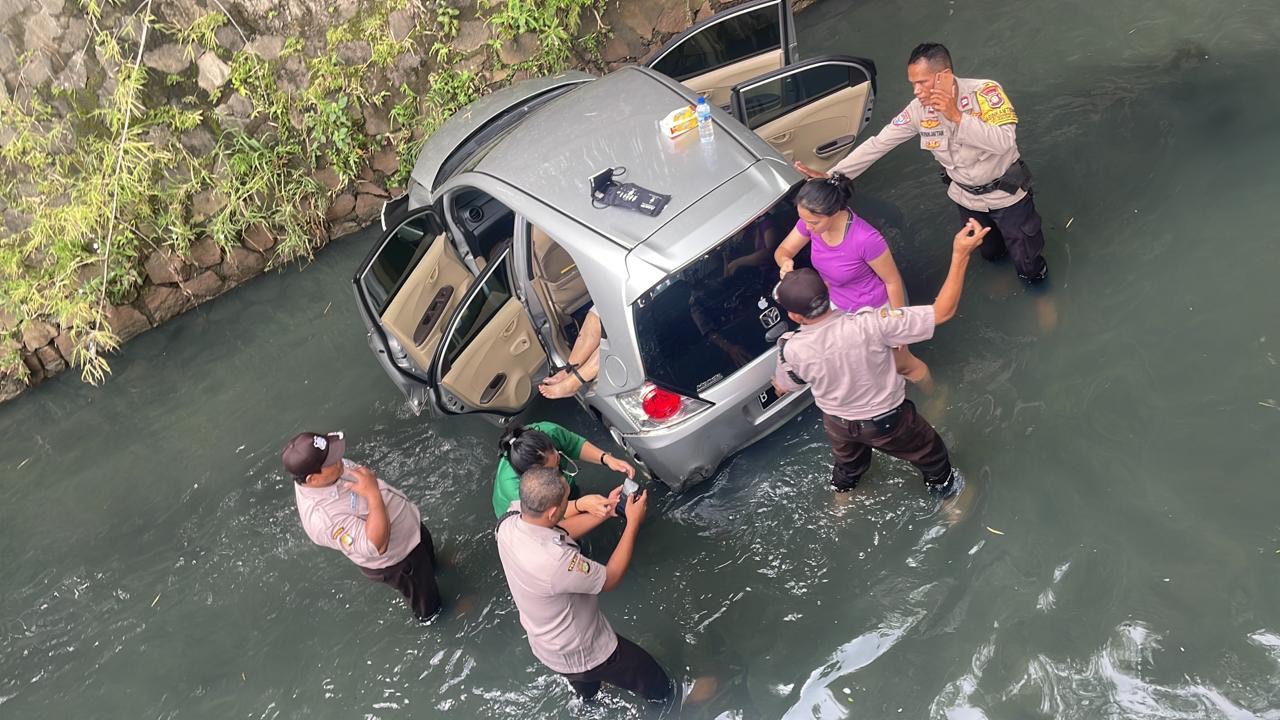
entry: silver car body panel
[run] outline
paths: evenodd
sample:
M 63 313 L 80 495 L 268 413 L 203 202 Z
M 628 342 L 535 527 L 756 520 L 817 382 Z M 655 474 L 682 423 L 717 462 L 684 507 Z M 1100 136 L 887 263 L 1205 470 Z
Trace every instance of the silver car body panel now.
M 748 147 L 734 133 L 724 132 L 711 144 L 702 143 L 692 131 L 672 140 L 664 136 L 657 122 L 669 112 L 691 103 L 679 85 L 648 69 L 630 66 L 585 84 L 540 108 L 496 142 L 485 153 L 473 170 L 496 176 L 553 206 L 616 243 L 634 248 L 704 196 L 758 160 L 757 148 Z M 601 171 L 620 167 L 627 169 L 618 182 L 630 182 L 672 197 L 668 205 L 656 218 L 617 208 L 600 208 L 593 205 L 588 178 Z M 720 130 L 731 117 L 717 108 L 712 111 Z M 533 147 L 549 149 L 543 153 L 528 152 Z
M 495 118 L 534 97 L 559 87 L 591 80 L 595 76 L 579 71 L 569 71 L 552 76 L 532 79 L 500 89 L 477 100 L 450 117 L 426 140 L 412 170 L 409 191 L 411 209 L 430 203 L 436 195 L 437 186 L 448 178 L 438 178 L 439 170 L 456 148 Z

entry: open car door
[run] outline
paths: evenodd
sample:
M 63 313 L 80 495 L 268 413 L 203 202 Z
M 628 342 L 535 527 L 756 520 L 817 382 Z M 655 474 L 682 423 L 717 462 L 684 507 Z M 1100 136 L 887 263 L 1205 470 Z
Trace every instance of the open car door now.
M 682 83 L 693 91 L 706 96 L 709 102 L 727 108 L 731 87 L 746 80 L 783 67 L 796 60 L 796 47 L 793 18 L 789 0 L 755 0 L 716 14 L 681 33 L 659 48 L 644 65 Z
M 527 406 L 534 394 L 533 379 L 545 372 L 547 357 L 537 338 L 527 310 L 512 290 L 510 267 L 512 253 L 509 246 L 488 265 L 447 323 L 431 364 L 430 377 L 438 392 L 439 407 L 444 413 L 457 414 L 478 412 L 506 416 L 515 415 Z
M 448 319 L 473 285 L 474 275 L 463 263 L 442 224 L 429 207 L 410 213 L 384 234 L 359 269 L 354 279 L 357 305 L 369 331 L 369 343 L 384 370 L 405 395 L 415 413 L 434 409 L 433 392 L 435 388 L 429 374 L 432 359 L 439 345 Z
M 870 120 L 875 98 L 875 65 L 870 59 L 833 55 L 808 60 L 740 83 L 731 90 L 732 110 L 735 116 L 769 143 L 789 161 L 799 161 L 818 171 L 826 171 L 851 150 L 860 132 Z

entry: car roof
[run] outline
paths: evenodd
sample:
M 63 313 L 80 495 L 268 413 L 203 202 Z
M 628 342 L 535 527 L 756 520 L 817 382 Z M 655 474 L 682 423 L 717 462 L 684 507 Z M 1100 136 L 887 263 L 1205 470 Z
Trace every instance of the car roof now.
M 657 123 L 670 112 L 692 102 L 693 96 L 681 86 L 647 69 L 629 65 L 595 81 L 582 84 L 538 109 L 485 150 L 472 170 L 498 178 L 627 248 L 640 244 L 692 205 L 758 160 L 760 156 L 735 136 L 736 131 L 717 121 L 714 142 L 702 143 L 695 130 L 673 140 L 664 137 Z M 603 170 L 620 167 L 627 171 L 617 181 L 634 183 L 672 198 L 657 217 L 618 207 L 599 208 L 593 205 L 588 179 Z M 718 121 L 728 117 L 715 108 Z
M 455 149 L 492 121 L 515 107 L 525 104 L 531 99 L 556 88 L 592 80 L 593 76 L 581 71 L 567 71 L 552 76 L 535 78 L 499 89 L 471 103 L 447 119 L 426 141 L 418 156 L 411 175 L 415 182 L 434 193 L 440 168 L 451 156 Z

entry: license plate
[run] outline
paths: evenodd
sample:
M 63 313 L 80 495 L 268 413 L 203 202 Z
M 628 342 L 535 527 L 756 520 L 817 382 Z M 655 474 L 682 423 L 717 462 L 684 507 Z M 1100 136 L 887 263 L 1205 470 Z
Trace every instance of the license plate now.
M 758 399 L 762 409 L 767 409 L 779 399 L 779 395 L 773 387 L 769 386 L 758 394 Z

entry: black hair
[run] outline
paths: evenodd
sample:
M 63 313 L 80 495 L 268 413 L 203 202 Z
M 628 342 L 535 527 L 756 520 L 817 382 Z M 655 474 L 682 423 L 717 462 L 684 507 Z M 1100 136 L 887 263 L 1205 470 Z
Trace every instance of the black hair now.
M 550 437 L 537 429 L 516 425 L 507 429 L 499 441 L 499 450 L 508 460 L 517 474 L 522 474 L 529 469 L 543 464 L 548 454 L 557 450 Z
M 531 515 L 540 515 L 553 507 L 557 507 L 564 497 L 566 483 L 558 468 L 535 466 L 521 474 L 519 489 L 520 510 Z
M 802 185 L 796 197 L 796 204 L 813 213 L 825 216 L 833 215 L 846 207 L 853 193 L 852 182 L 843 175 L 837 173 L 830 177 L 810 179 Z
M 949 51 L 944 45 L 937 43 L 922 43 L 914 48 L 909 57 L 908 66 L 912 65 L 921 60 L 925 60 L 931 70 L 937 71 L 953 68 L 952 61 Z

